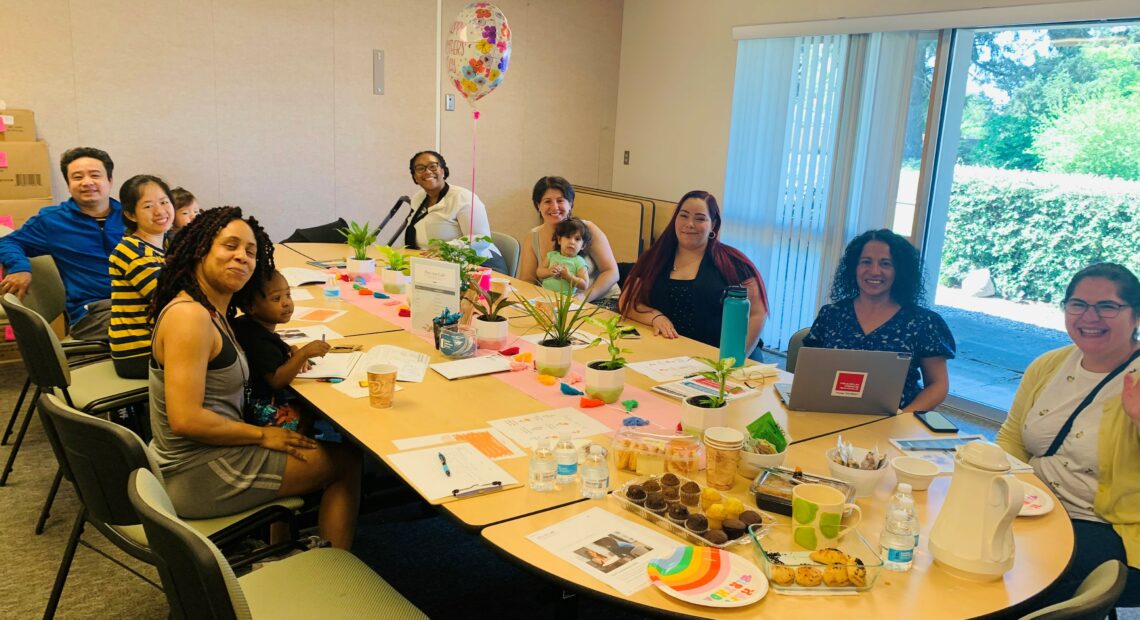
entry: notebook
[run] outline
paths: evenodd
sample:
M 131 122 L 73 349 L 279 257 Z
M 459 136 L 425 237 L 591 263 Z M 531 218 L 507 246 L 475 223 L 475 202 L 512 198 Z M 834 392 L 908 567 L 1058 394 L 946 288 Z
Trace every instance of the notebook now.
M 430 368 L 448 380 L 452 380 L 511 371 L 509 358 L 497 355 L 488 356 L 476 357 L 446 362 L 431 364 Z

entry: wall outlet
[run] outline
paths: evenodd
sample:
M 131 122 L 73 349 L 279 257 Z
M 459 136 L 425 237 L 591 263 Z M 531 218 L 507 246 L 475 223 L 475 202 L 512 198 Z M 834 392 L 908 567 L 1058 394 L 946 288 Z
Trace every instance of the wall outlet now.
M 445 96 L 445 111 L 455 111 L 456 100 L 455 95 L 451 94 Z
M 625 165 L 629 165 L 630 155 L 630 151 L 625 149 L 623 159 L 623 164 Z

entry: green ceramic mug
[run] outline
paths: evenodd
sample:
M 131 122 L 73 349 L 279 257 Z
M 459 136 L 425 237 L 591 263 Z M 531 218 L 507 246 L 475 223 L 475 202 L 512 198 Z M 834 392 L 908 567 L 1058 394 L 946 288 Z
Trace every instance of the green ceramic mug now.
M 857 505 L 845 502 L 846 498 L 843 493 L 828 485 L 809 483 L 792 487 L 792 517 L 793 539 L 799 546 L 811 550 L 833 546 L 861 520 L 861 510 Z M 842 518 L 846 510 L 851 510 L 847 523 Z

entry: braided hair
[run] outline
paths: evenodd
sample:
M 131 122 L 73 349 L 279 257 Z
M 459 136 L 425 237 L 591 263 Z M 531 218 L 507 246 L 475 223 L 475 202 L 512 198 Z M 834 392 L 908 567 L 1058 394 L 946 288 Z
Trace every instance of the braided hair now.
M 215 309 L 202 290 L 196 276 L 196 268 L 209 252 L 219 232 L 233 220 L 244 220 L 253 231 L 257 246 L 254 270 L 249 280 L 233 297 L 226 311 L 226 318 L 232 318 L 238 309 L 259 287 L 261 282 L 275 270 L 273 245 L 268 236 L 254 217 L 243 218 L 241 207 L 223 206 L 202 211 L 200 215 L 171 240 L 166 255 L 165 265 L 160 272 L 149 310 L 148 320 L 153 328 L 158 315 L 182 290 L 214 315 Z

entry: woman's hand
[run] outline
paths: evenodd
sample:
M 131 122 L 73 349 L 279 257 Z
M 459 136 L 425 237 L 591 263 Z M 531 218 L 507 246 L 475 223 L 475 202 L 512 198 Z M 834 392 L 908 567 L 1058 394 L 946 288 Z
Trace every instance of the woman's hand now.
M 659 313 L 650 321 L 651 325 L 654 329 L 654 333 L 669 339 L 674 339 L 680 336 L 669 318 L 663 314 Z
M 303 461 L 308 461 L 302 449 L 313 449 L 317 447 L 316 441 L 296 432 L 278 427 L 263 427 L 259 446 L 274 451 L 284 452 Z
M 1140 430 L 1140 376 L 1134 370 L 1124 374 L 1123 380 L 1122 403 L 1125 411 L 1135 426 Z

